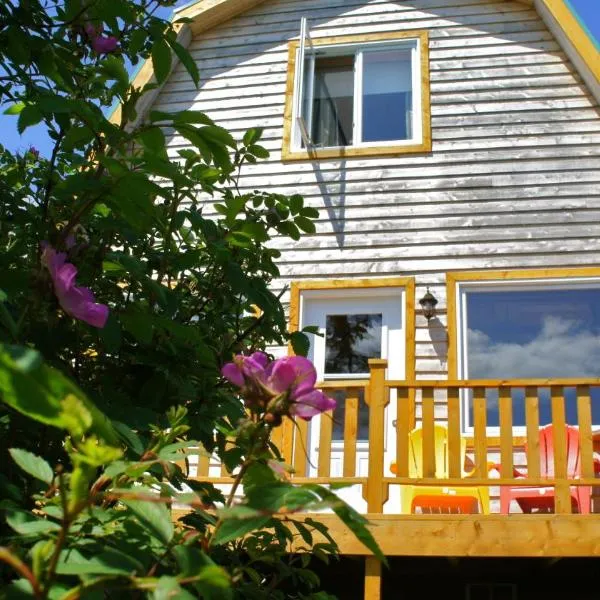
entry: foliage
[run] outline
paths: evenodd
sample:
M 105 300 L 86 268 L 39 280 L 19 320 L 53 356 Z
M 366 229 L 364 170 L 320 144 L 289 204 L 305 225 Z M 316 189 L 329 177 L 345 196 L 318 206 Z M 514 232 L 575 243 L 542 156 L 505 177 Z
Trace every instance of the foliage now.
M 249 129 L 240 141 L 198 111 L 136 113 L 140 97 L 165 82 L 177 57 L 196 86 L 200 75 L 191 57 L 178 41 L 179 24 L 154 17 L 155 8 L 172 4 L 169 0 L 11 0 L 0 4 L 0 106 L 17 120 L 19 132 L 37 124 L 54 143 L 48 158 L 33 148 L 19 154 L 0 147 L 0 494 L 3 577 L 8 598 L 94 598 L 111 589 L 111 597 L 192 598 L 262 597 L 265 587 L 273 598 L 324 598 L 303 554 L 327 559 L 336 549 L 323 526 L 292 517 L 302 510 L 330 507 L 377 553 L 363 519 L 323 487 L 293 485 L 278 476 L 282 461 L 269 441 L 272 427 L 260 410 L 247 419 L 243 403 L 219 373 L 222 365 L 236 354 L 290 341 L 298 352 L 307 350 L 306 336 L 287 333 L 283 308 L 268 286 L 279 273 L 268 241 L 275 235 L 298 239 L 302 231 L 314 231 L 315 210 L 305 206 L 302 197 L 260 192 L 241 193 L 236 183 L 245 164 L 268 158 L 259 129 Z M 228 499 L 211 485 L 190 479 L 180 465 L 186 451 L 216 453 L 237 476 Z M 127 68 L 150 59 L 157 79 L 138 89 L 128 81 Z M 287 556 L 286 547 L 300 538 L 305 546 L 296 556 Z M 186 516 L 174 526 L 170 507 L 185 507 Z M 93 307 L 103 307 L 101 318 L 90 318 Z M 210 201 L 219 216 L 205 214 Z M 183 137 L 188 149 L 176 150 Z M 244 499 L 235 498 L 243 483 Z

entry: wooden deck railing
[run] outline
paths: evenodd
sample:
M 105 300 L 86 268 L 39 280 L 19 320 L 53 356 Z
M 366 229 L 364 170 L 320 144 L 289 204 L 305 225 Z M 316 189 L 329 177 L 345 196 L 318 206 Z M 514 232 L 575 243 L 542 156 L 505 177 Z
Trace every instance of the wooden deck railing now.
M 293 480 L 300 482 L 340 483 L 361 485 L 368 513 L 382 513 L 392 485 L 456 487 L 463 486 L 553 487 L 555 496 L 555 513 L 568 513 L 572 511 L 570 486 L 594 486 L 600 483 L 595 477 L 590 388 L 600 388 L 600 379 L 448 380 L 426 381 L 385 380 L 386 360 L 370 360 L 370 380 L 348 380 L 322 383 L 319 387 L 328 393 L 345 392 L 343 439 L 336 445 L 336 452 L 342 452 L 342 476 L 331 477 L 331 463 L 333 443 L 333 417 L 331 413 L 321 416 L 319 431 L 311 430 L 309 424 L 300 420 L 293 428 L 293 438 L 284 443 L 284 457 L 295 469 Z M 540 390 L 549 390 L 554 440 L 554 475 L 543 477 L 540 468 L 539 430 L 540 426 Z M 569 476 L 566 434 L 565 388 L 575 389 L 577 420 L 568 424 L 579 426 L 579 477 Z M 357 453 L 360 393 L 362 389 L 369 413 L 368 454 L 368 473 L 357 476 Z M 465 477 L 464 453 L 461 449 L 461 406 L 465 394 L 470 394 L 472 424 L 467 453 L 472 460 L 474 472 Z M 436 477 L 435 428 L 437 422 L 447 427 L 447 477 Z M 386 452 L 386 409 L 392 400 L 396 404 L 395 449 L 396 475 L 390 476 L 390 456 Z M 422 477 L 410 476 L 410 432 L 416 425 L 422 427 Z M 525 424 L 523 433 L 515 437 L 512 393 L 517 390 L 524 394 Z M 498 398 L 499 434 L 490 435 L 487 422 L 488 402 L 486 393 L 493 389 Z M 230 476 L 222 469 L 220 477 L 209 476 L 208 457 L 200 457 L 197 478 L 218 483 L 231 482 Z M 311 466 L 308 456 L 311 436 L 318 436 L 318 460 Z M 436 394 L 441 394 L 446 408 L 445 419 L 436 419 Z M 526 478 L 517 478 L 514 473 L 515 457 L 522 457 L 526 471 Z M 489 462 L 497 463 L 496 477 L 490 477 Z M 278 434 L 279 441 L 292 435 L 281 430 Z

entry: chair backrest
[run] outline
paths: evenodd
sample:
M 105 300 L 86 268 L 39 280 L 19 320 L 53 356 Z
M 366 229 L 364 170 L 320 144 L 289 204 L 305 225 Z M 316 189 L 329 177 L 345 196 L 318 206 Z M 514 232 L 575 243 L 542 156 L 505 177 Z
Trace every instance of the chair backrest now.
M 448 432 L 446 426 L 435 423 L 434 428 L 435 468 L 435 478 L 448 478 L 448 467 L 449 462 L 448 449 Z M 419 478 L 423 477 L 423 431 L 421 426 L 412 430 L 409 435 L 409 477 L 414 478 Z M 466 440 L 461 437 L 461 471 L 463 467 L 466 453 Z
M 555 473 L 554 456 L 554 429 L 552 424 L 541 427 L 539 432 L 540 473 L 542 477 L 553 477 Z M 576 477 L 581 474 L 580 455 L 580 438 L 578 428 L 567 424 L 565 434 L 567 446 L 567 477 L 572 478 Z

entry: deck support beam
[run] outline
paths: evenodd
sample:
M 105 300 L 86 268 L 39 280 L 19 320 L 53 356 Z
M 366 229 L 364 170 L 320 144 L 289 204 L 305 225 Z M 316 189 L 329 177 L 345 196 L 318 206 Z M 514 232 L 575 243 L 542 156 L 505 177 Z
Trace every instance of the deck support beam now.
M 381 581 L 382 569 L 380 561 L 370 555 L 365 558 L 365 577 L 364 600 L 381 600 Z

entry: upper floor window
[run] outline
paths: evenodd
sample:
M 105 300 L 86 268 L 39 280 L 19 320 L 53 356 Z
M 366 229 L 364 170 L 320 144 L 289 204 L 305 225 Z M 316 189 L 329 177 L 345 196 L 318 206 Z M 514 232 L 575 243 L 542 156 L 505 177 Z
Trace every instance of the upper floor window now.
M 430 139 L 427 34 L 423 32 L 405 33 L 381 34 L 316 39 L 307 44 L 291 42 L 284 138 L 283 159 L 330 158 L 361 155 L 388 155 L 429 151 L 431 144 Z

